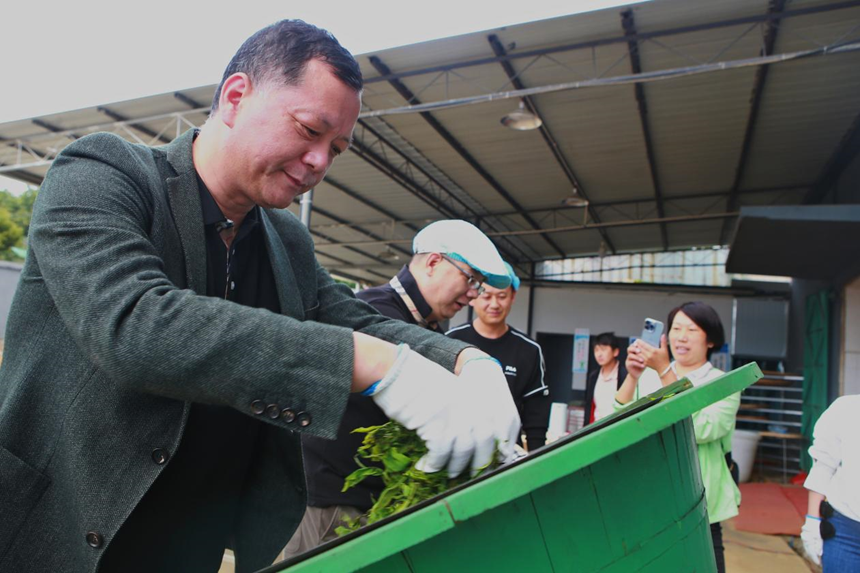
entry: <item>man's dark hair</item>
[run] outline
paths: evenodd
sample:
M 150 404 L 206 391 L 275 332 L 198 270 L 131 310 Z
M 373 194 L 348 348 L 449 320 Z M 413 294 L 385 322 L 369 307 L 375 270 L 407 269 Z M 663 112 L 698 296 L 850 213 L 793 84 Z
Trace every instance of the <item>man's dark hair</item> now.
M 620 348 L 618 341 L 616 337 L 613 332 L 606 332 L 600 334 L 596 336 L 594 345 L 609 346 L 614 350 L 616 350 Z
M 714 351 L 719 351 L 725 343 L 725 339 L 724 328 L 718 315 L 712 307 L 702 302 L 696 301 L 685 303 L 670 311 L 667 321 L 666 328 L 670 330 L 675 317 L 678 312 L 682 312 L 687 316 L 700 328 L 705 332 L 707 339 L 713 346 L 707 350 L 707 354 L 708 360 Z
M 241 72 L 247 74 L 254 84 L 279 79 L 284 85 L 299 85 L 308 61 L 318 59 L 326 62 L 341 81 L 357 92 L 361 91 L 363 82 L 359 65 L 349 51 L 342 47 L 334 36 L 327 31 L 300 20 L 282 20 L 258 31 L 245 41 L 230 61 L 214 96 L 210 113 L 214 114 L 218 110 L 220 96 L 224 81 L 232 75 Z

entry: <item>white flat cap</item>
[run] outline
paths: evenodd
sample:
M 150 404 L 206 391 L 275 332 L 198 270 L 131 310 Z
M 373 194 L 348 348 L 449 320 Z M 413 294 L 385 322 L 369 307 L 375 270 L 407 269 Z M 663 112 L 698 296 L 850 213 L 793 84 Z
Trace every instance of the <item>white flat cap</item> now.
M 511 285 L 511 278 L 503 260 L 492 242 L 485 234 L 472 224 L 462 220 L 441 220 L 428 225 L 418 232 L 413 241 L 413 254 L 436 252 L 447 255 L 466 264 L 486 277 L 485 283 L 500 290 Z

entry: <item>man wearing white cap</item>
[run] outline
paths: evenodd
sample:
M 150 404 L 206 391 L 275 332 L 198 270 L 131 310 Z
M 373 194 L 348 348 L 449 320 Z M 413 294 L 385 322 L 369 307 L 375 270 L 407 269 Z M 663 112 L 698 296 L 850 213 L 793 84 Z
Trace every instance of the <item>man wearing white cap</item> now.
M 455 327 L 447 332 L 448 336 L 475 346 L 501 362 L 511 393 L 520 415 L 528 449 L 533 450 L 545 444 L 551 405 L 549 391 L 544 378 L 545 366 L 540 346 L 524 333 L 507 324 L 507 318 L 513 306 L 520 283 L 512 267 L 505 263 L 511 278 L 511 285 L 506 288 L 495 288 L 489 285 L 480 296 L 470 302 L 476 315 L 474 322 Z
M 419 232 L 413 240 L 413 257 L 389 283 L 359 292 L 356 297 L 368 303 L 385 316 L 423 327 L 442 334 L 438 322 L 449 319 L 484 291 L 484 284 L 499 288 L 507 288 L 511 281 L 507 268 L 490 239 L 474 225 L 462 220 L 444 220 L 430 224 Z M 285 558 L 300 554 L 336 537 L 334 529 L 342 524 L 342 517 L 354 518 L 366 512 L 372 505 L 371 496 L 378 497 L 383 488 L 380 478 L 369 478 L 345 492 L 341 492 L 345 477 L 358 468 L 354 459 L 364 435 L 350 433 L 354 428 L 385 424 L 390 418 L 368 397 L 353 393 L 349 399 L 335 442 L 311 437 L 302 440 L 308 491 L 308 507 L 302 522 L 285 550 Z M 466 363 L 460 375 L 498 378 L 502 371 L 497 362 L 484 355 Z M 507 410 L 514 406 L 507 392 L 495 392 L 493 396 L 481 395 L 482 403 Z M 464 388 L 463 399 L 467 401 L 471 388 Z

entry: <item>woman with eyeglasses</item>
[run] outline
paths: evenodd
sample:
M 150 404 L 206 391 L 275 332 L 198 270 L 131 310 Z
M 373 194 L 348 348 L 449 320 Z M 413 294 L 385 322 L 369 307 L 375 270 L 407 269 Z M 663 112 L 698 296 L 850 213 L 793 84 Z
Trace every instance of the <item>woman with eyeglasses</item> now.
M 655 348 L 641 340 L 636 340 L 628 349 L 626 364 L 628 375 L 616 394 L 616 409 L 685 377 L 696 387 L 723 375 L 722 371 L 714 367 L 709 360 L 713 351 L 724 345 L 724 330 L 718 315 L 712 307 L 702 302 L 688 302 L 670 311 L 667 322 L 669 334 L 661 337 L 660 348 Z M 718 572 L 725 573 L 725 566 L 721 522 L 738 514 L 740 492 L 731 474 L 727 461 L 740 400 L 738 392 L 693 414 L 692 418 L 714 549 L 714 553 Z
M 815 425 L 813 443 L 809 450 L 813 465 L 804 484 L 805 488 L 809 490 L 808 511 L 801 535 L 805 552 L 814 563 L 822 565 L 824 573 L 860 573 L 860 395 L 851 395 L 838 398 L 821 416 Z

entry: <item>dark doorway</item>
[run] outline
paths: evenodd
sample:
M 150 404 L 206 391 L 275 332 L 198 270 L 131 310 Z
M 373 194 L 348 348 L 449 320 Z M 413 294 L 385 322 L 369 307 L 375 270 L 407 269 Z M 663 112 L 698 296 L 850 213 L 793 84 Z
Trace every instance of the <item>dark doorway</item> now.
M 566 334 L 538 333 L 536 336 L 536 340 L 541 347 L 544 357 L 546 367 L 545 378 L 553 402 L 561 402 L 568 403 L 575 399 L 584 400 L 584 392 L 572 390 L 573 376 L 572 372 L 573 358 L 573 346 L 574 336 Z M 581 394 L 577 397 L 573 394 Z

